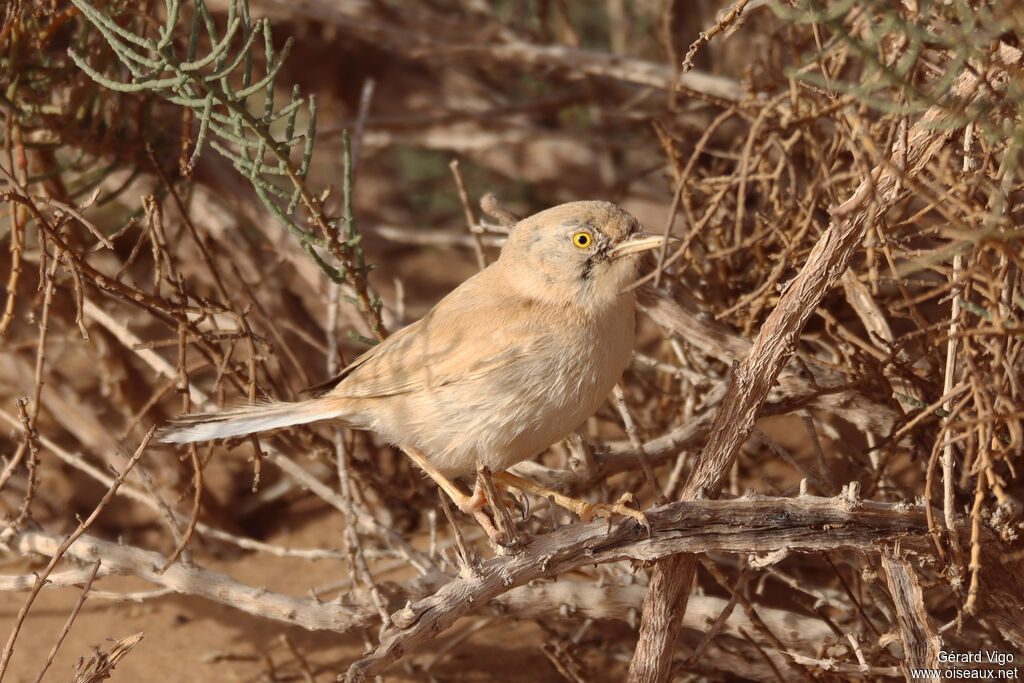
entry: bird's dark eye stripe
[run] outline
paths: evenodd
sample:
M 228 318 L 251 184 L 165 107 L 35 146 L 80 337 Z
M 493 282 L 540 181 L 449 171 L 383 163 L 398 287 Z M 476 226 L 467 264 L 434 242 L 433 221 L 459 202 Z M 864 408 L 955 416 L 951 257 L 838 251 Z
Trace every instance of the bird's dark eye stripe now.
M 594 256 L 589 256 L 586 260 L 583 265 L 580 275 L 580 279 L 584 281 L 588 280 L 591 276 L 594 263 Z

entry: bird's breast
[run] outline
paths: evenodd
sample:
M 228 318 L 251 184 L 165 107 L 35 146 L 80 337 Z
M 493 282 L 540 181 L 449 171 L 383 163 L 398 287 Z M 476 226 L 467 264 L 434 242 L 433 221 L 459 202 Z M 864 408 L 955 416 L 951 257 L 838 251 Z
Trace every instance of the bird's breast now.
M 365 426 L 379 432 L 394 443 L 414 447 L 425 453 L 435 466 L 448 476 L 468 475 L 474 471 L 477 457 L 494 471 L 503 470 L 524 459 L 533 457 L 580 426 L 600 405 L 620 377 L 631 353 L 635 331 L 632 300 L 597 313 L 578 309 L 554 310 L 540 306 L 529 325 L 502 329 L 512 331 L 491 338 L 502 339 L 503 349 L 496 341 L 492 357 L 481 361 L 481 372 L 467 372 L 461 380 L 367 403 L 375 419 Z
M 501 387 L 498 405 L 482 406 L 479 414 L 486 425 L 471 440 L 478 440 L 477 449 L 484 462 L 494 469 L 504 469 L 520 461 L 534 456 L 569 434 L 594 413 L 620 378 L 632 350 L 635 324 L 632 301 L 601 316 L 584 316 L 543 336 L 543 343 L 509 369 Z

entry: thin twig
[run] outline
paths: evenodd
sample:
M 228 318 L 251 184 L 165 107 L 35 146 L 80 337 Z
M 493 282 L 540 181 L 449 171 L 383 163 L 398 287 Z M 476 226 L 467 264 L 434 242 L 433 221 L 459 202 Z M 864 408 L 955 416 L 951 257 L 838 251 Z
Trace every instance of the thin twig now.
M 78 527 L 55 548 L 47 565 L 38 575 L 35 583 L 18 614 L 13 628 L 0 658 L 0 679 L 2 679 L 14 650 L 15 642 L 26 617 L 39 592 L 45 584 L 47 577 L 62 557 L 81 535 L 82 536 L 112 499 L 123 481 L 145 451 L 156 428 L 151 428 L 142 441 L 136 451 L 88 517 L 79 523 Z
M 86 599 L 89 594 L 92 584 L 99 571 L 102 561 L 98 559 L 95 562 L 86 580 L 79 597 L 70 614 L 55 643 L 48 653 L 47 657 L 36 678 L 36 683 L 41 682 L 47 670 L 51 665 L 56 654 L 70 630 Z

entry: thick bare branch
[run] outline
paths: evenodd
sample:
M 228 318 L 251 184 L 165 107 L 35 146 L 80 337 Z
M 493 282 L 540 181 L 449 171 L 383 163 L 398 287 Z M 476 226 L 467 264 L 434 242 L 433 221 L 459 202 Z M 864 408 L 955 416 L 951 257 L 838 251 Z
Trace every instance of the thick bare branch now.
M 476 610 L 499 595 L 540 577 L 555 576 L 577 567 L 626 559 L 652 561 L 684 548 L 745 553 L 768 553 L 782 549 L 799 552 L 837 548 L 873 553 L 898 540 L 901 548 L 928 555 L 934 547 L 926 536 L 924 510 L 915 507 L 873 503 L 851 505 L 844 499 L 805 498 L 796 499 L 756 498 L 727 501 L 686 501 L 658 508 L 647 513 L 653 530 L 650 540 L 635 521 L 620 522 L 607 531 L 604 522 L 572 525 L 538 538 L 524 552 L 512 557 L 498 557 L 484 563 L 474 575 L 455 579 L 430 596 L 406 607 L 392 616 L 394 627 L 384 632 L 377 650 L 348 669 L 347 680 L 351 683 L 374 676 L 407 650 L 452 625 L 458 618 Z
M 966 106 L 984 92 L 988 81 L 971 68 L 960 74 L 953 86 L 950 101 L 933 106 L 916 123 L 905 140 L 896 140 L 892 162 L 879 165 L 863 180 L 851 198 L 833 210 L 832 222 L 809 256 L 798 276 L 793 280 L 762 327 L 750 351 L 736 369 L 730 388 L 712 428 L 712 437 L 695 465 L 682 494 L 684 498 L 716 497 L 738 451 L 754 425 L 755 418 L 777 377 L 793 355 L 802 328 L 826 294 L 844 273 L 868 226 L 892 205 L 904 179 L 916 176 L 956 129 L 949 105 Z M 630 681 L 652 683 L 667 680 L 672 650 L 696 566 L 695 558 L 675 557 L 658 564 L 651 581 L 638 643 L 630 669 Z M 1003 68 L 1020 63 L 1021 51 L 1003 43 L 997 53 Z
M 909 680 L 916 678 L 912 674 L 912 669 L 927 670 L 936 665 L 941 644 L 938 634 L 932 625 L 923 601 L 923 596 L 920 581 L 908 561 L 887 550 L 882 555 L 882 562 L 890 592 L 896 607 L 898 622 L 904 650 L 904 658 L 902 665 L 904 676 Z M 936 677 L 924 680 L 940 680 Z

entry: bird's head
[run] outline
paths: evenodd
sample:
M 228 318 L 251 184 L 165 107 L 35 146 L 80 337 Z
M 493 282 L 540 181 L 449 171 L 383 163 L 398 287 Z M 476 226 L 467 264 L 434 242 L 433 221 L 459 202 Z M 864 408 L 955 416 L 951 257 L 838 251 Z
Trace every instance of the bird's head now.
M 641 262 L 645 253 L 662 246 L 664 237 L 644 234 L 636 218 L 612 203 L 601 201 L 578 201 L 557 206 L 538 213 L 521 221 L 513 228 L 500 256 L 500 263 L 508 270 L 512 285 L 533 297 L 557 304 L 577 304 L 587 307 L 601 307 L 615 302 L 638 277 Z

